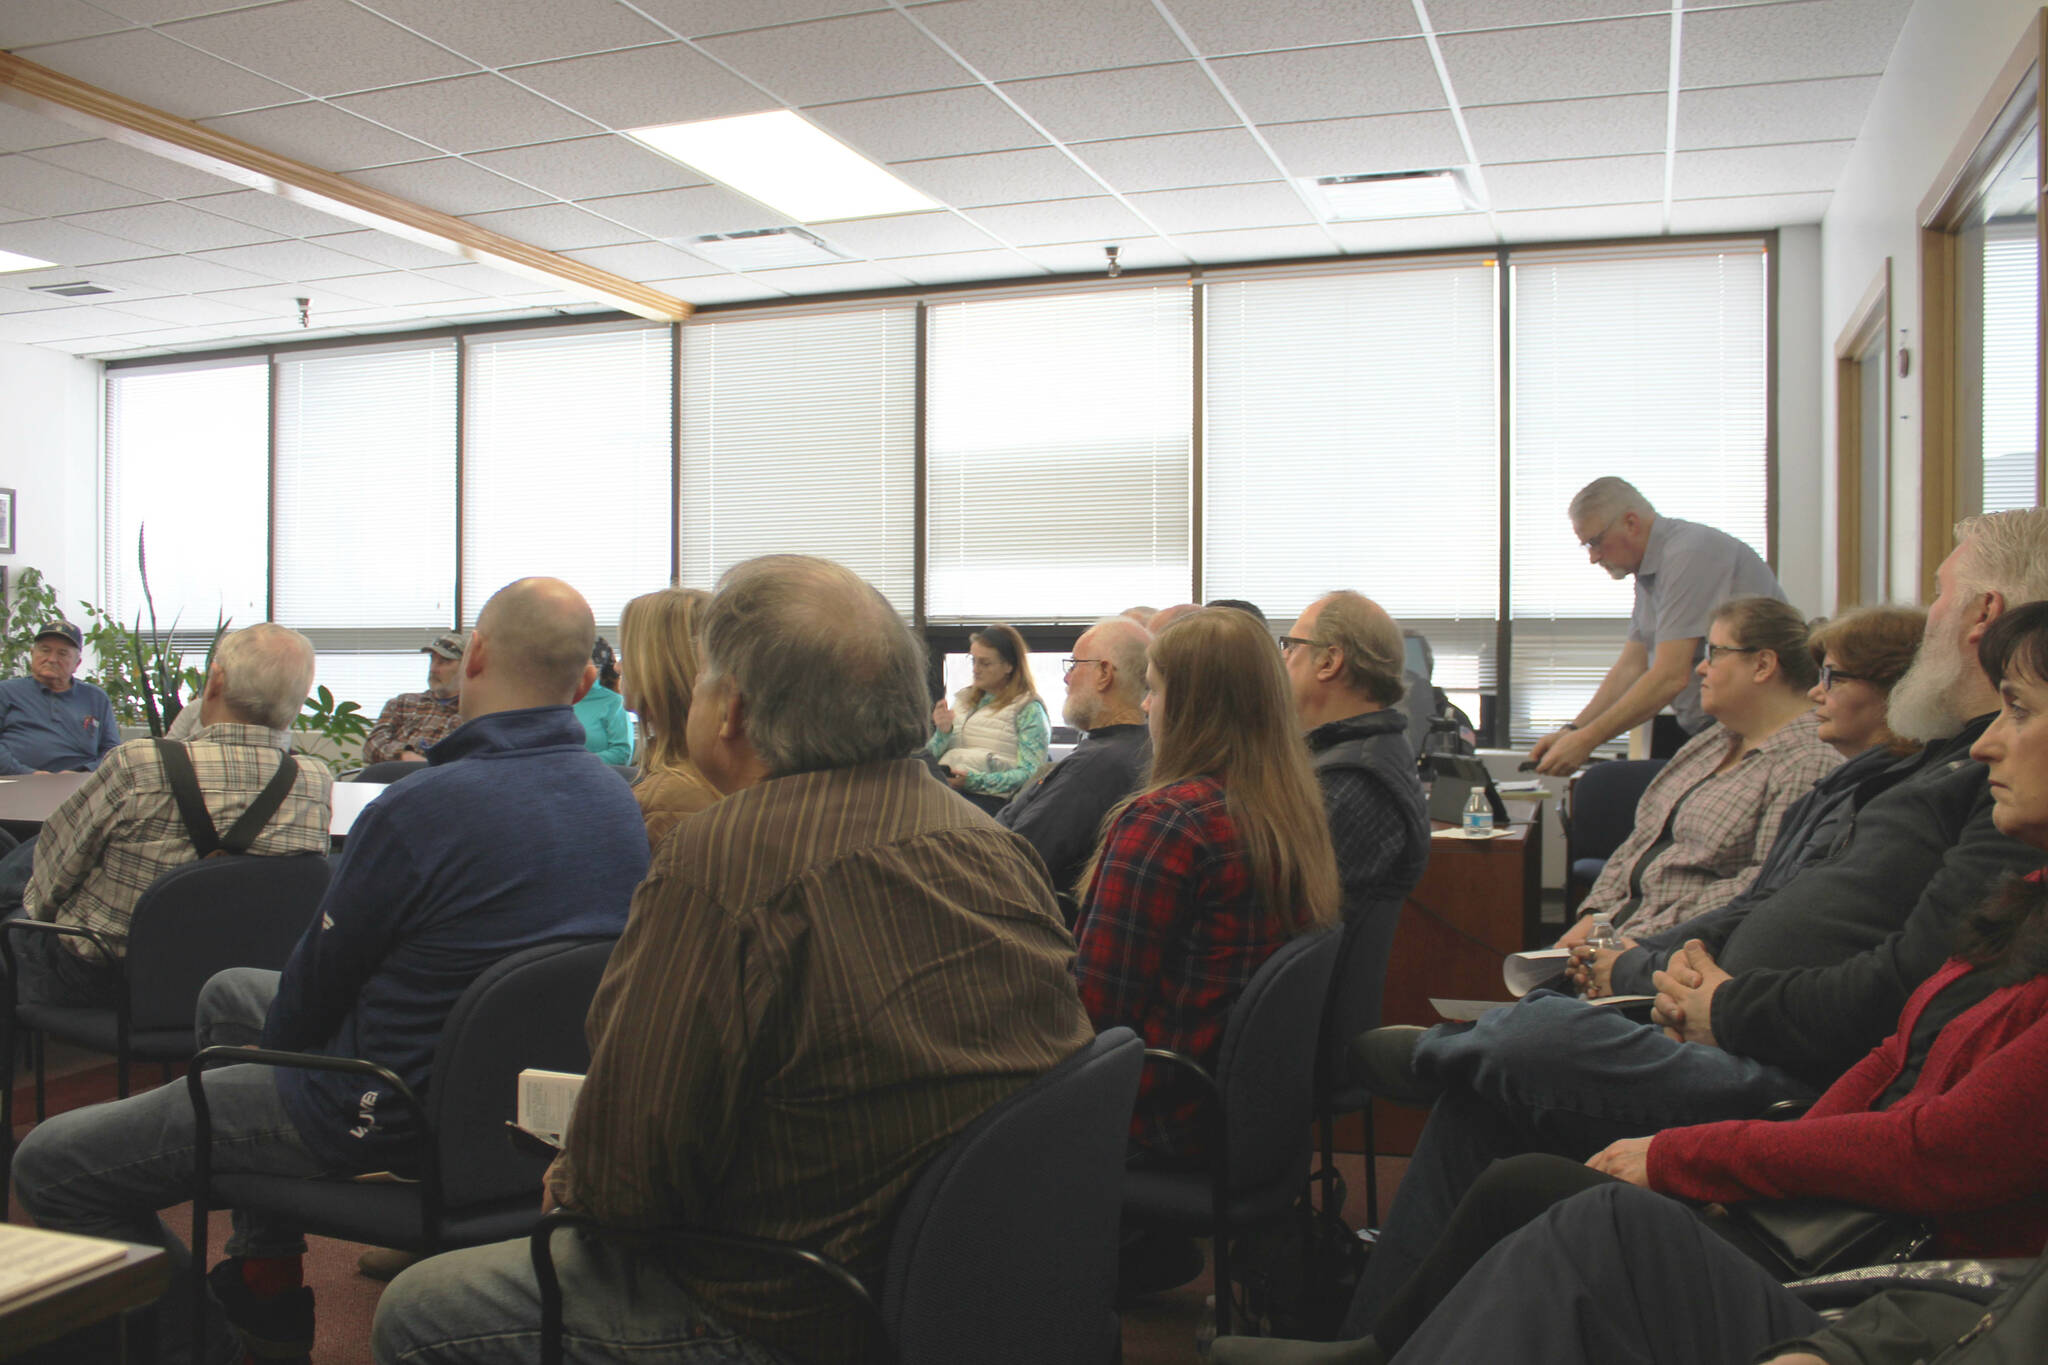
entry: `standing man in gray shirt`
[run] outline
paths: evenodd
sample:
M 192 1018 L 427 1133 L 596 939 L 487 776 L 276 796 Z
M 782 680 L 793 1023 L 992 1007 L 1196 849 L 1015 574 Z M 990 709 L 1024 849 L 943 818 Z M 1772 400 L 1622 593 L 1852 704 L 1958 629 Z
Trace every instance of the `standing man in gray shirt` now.
M 1652 757 L 1666 757 L 1712 721 L 1700 706 L 1698 667 L 1711 611 L 1723 601 L 1744 595 L 1788 600 L 1773 572 L 1748 545 L 1715 528 L 1658 515 L 1644 495 L 1626 480 L 1610 476 L 1594 480 L 1574 496 L 1568 511 L 1573 531 L 1593 562 L 1618 579 L 1634 574 L 1634 602 L 1626 644 L 1590 701 L 1568 725 L 1538 741 L 1530 755 L 1540 773 L 1565 776 L 1582 766 L 1601 744 L 1652 719 L 1669 704 L 1675 713 L 1677 725 L 1653 736 Z

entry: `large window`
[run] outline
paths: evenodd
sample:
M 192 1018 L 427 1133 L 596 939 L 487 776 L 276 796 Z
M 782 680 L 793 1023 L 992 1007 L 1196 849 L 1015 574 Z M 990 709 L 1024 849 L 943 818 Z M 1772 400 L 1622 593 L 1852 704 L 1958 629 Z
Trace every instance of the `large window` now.
M 244 625 L 267 616 L 267 555 L 269 532 L 269 368 L 263 360 L 110 371 L 106 383 L 105 605 L 126 625 L 155 623 L 162 631 L 206 636 L 222 617 Z M 148 596 L 145 600 L 138 548 L 146 530 Z
M 683 328 L 679 552 L 683 585 L 710 588 L 731 565 L 765 553 L 799 551 L 839 561 L 874 585 L 907 617 L 913 612 L 915 589 L 916 308 L 906 305 L 841 312 L 778 314 L 706 322 Z
M 1280 629 L 1317 597 L 1337 587 L 1362 591 L 1433 643 L 1436 685 L 1458 691 L 1492 690 L 1499 595 L 1498 517 L 1499 424 L 1497 394 L 1498 268 L 1488 259 L 1340 275 L 1218 284 L 1206 290 L 1203 600 L 1229 596 L 1254 601 Z
M 1192 289 L 1179 285 L 1067 295 L 985 299 L 930 307 L 927 412 L 927 618 L 937 621 L 1088 621 L 1140 602 L 1158 606 L 1185 600 L 1192 589 L 1190 490 L 1193 413 Z
M 2038 341 L 2039 251 L 2032 176 L 2023 178 L 2012 197 L 2022 208 L 1966 236 L 1966 243 L 1981 252 L 1977 367 L 1981 380 L 1978 463 L 1981 471 L 1980 509 L 1985 513 L 2039 505 L 2036 446 L 2040 361 Z M 2031 137 L 2015 161 L 2031 167 L 2034 149 Z
M 1519 746 L 1575 717 L 1621 648 L 1632 601 L 1632 584 L 1610 579 L 1589 563 L 1566 518 L 1570 498 L 1591 479 L 1609 474 L 1628 478 L 1662 514 L 1713 525 L 1768 555 L 1767 270 L 1759 244 L 1747 242 L 1718 247 L 1680 246 L 1631 254 L 1519 253 L 1514 257 L 1510 517 L 1512 626 L 1511 737 Z
M 626 600 L 671 582 L 671 329 L 637 325 L 590 331 L 549 331 L 491 336 L 469 342 L 462 483 L 462 608 L 465 626 L 472 625 L 489 595 L 515 579 L 538 574 L 562 578 L 584 594 L 600 623 L 616 623 Z

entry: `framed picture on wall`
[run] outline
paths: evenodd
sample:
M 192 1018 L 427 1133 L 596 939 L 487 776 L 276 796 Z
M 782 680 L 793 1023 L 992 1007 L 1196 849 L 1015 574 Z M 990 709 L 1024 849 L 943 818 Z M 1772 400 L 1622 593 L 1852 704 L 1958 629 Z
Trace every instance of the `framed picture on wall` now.
M 0 489 L 0 554 L 12 554 L 15 550 L 15 489 Z

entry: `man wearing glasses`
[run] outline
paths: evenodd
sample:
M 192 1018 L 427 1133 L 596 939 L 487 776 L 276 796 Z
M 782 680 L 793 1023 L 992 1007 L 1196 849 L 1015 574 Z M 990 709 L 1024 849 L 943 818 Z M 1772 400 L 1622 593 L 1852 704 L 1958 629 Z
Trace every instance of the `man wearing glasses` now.
M 1659 515 L 1642 493 L 1625 480 L 1610 476 L 1596 479 L 1578 492 L 1568 508 L 1574 534 L 1592 561 L 1616 580 L 1634 574 L 1634 602 L 1626 644 L 1594 695 L 1569 724 L 1538 741 L 1530 755 L 1540 773 L 1565 776 L 1584 764 L 1599 745 L 1654 718 L 1669 704 L 1676 723 L 1659 718 L 1652 739 L 1651 757 L 1668 757 L 1712 721 L 1700 704 L 1697 667 L 1711 611 L 1724 600 L 1747 595 L 1788 600 L 1773 572 L 1747 544 L 1715 528 Z
M 1150 760 L 1149 742 L 1144 713 L 1146 651 L 1152 636 L 1128 617 L 1102 619 L 1077 640 L 1072 657 L 1063 660 L 1066 692 L 1061 718 L 1085 736 L 1068 757 L 1044 770 L 995 816 L 998 822 L 1029 841 L 1043 858 L 1063 910 L 1072 922 L 1077 880 L 1100 838 L 1103 820 L 1112 806 L 1135 791 Z

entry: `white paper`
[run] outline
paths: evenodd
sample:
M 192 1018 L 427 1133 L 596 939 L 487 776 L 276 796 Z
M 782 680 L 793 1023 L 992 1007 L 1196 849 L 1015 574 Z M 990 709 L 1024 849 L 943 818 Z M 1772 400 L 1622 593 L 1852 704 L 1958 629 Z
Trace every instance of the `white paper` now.
M 1483 1001 L 1431 998 L 1430 1003 L 1442 1018 L 1448 1021 L 1473 1021 L 1491 1011 L 1512 1006 L 1512 1001 Z
M 1510 954 L 1503 960 L 1503 981 L 1512 995 L 1519 999 L 1530 991 L 1560 976 L 1572 957 L 1569 949 L 1551 948 Z
M 517 1126 L 560 1146 L 565 1139 L 578 1095 L 585 1079 L 584 1075 L 527 1068 L 518 1075 Z

